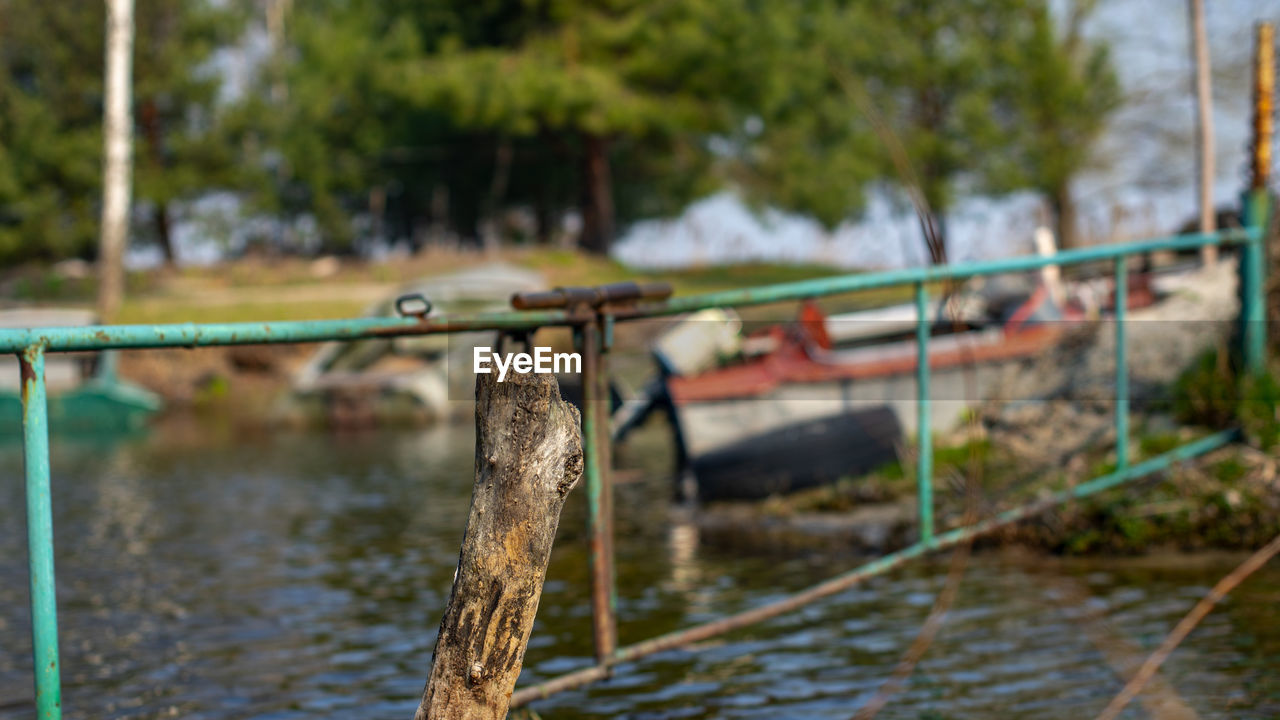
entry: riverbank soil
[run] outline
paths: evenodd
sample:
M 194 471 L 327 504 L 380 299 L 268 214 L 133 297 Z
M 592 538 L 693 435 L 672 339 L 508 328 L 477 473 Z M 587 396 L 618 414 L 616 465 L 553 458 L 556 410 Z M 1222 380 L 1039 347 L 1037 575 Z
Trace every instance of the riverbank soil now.
M 1015 545 L 1065 555 L 1102 553 L 1124 555 L 1161 551 L 1240 550 L 1258 547 L 1280 533 L 1280 476 L 1276 454 L 1244 445 L 1232 445 L 1107 492 L 1058 506 L 1026 521 L 985 536 L 978 545 Z M 1114 457 L 1107 436 L 1110 417 L 1100 413 L 1093 416 L 1047 405 L 1038 421 L 1016 427 L 975 428 L 975 440 L 935 450 L 935 511 L 939 532 L 966 524 L 966 511 L 985 517 L 1043 498 L 1114 469 Z M 843 549 L 878 554 L 905 547 L 917 538 L 914 465 L 910 456 L 866 476 L 759 503 L 718 503 L 700 510 L 697 521 L 707 541 L 769 549 Z M 1210 433 L 1206 428 L 1177 427 L 1165 416 L 1138 417 L 1132 462 L 1138 462 Z M 1044 427 L 1057 427 L 1061 436 L 1072 434 L 1101 439 L 1089 447 L 1067 454 L 1034 439 Z M 1051 416 L 1081 415 L 1074 427 Z

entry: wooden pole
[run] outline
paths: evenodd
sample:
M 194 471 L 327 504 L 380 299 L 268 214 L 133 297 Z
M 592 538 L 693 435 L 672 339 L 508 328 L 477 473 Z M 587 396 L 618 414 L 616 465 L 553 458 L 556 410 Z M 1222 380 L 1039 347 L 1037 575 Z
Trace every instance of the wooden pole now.
M 1275 108 L 1275 90 L 1276 66 L 1274 26 L 1269 21 L 1257 24 L 1256 33 L 1253 103 L 1253 133 L 1250 162 L 1249 189 L 1255 191 L 1267 191 L 1270 183 L 1270 171 L 1273 154 L 1273 144 Z
M 1195 61 L 1195 89 L 1197 101 L 1197 144 L 1198 154 L 1200 230 L 1203 234 L 1216 231 L 1216 217 L 1214 203 L 1215 148 L 1214 139 L 1209 51 L 1208 47 L 1203 0 L 1190 0 L 1191 20 Z M 1210 266 L 1217 262 L 1217 246 L 1205 245 L 1201 252 L 1203 265 Z
M 492 373 L 477 375 L 475 484 L 457 572 L 438 635 L 430 675 L 414 720 L 499 720 L 506 716 L 542 591 L 546 569 L 564 500 L 583 472 L 583 451 L 578 410 L 561 399 L 556 379 L 551 375 L 514 373 L 500 384 Z
M 106 22 L 103 194 L 98 262 L 99 282 L 97 303 L 100 322 L 111 322 L 121 303 L 123 292 L 123 254 L 128 232 L 131 188 L 133 122 L 132 117 L 132 53 L 134 30 L 134 0 L 108 0 Z

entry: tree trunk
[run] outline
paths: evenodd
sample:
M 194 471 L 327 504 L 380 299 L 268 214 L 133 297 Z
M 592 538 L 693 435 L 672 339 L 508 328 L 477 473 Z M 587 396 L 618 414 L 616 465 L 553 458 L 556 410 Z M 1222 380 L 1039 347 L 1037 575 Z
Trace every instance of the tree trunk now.
M 283 104 L 288 99 L 288 87 L 284 80 L 284 76 L 281 69 L 284 46 L 285 23 L 291 9 L 292 0 L 268 0 L 266 7 L 266 23 L 272 60 L 276 67 L 271 68 L 273 76 L 270 93 L 272 102 L 276 104 Z
M 1195 92 L 1197 100 L 1197 131 L 1200 225 L 1200 232 L 1209 233 L 1216 231 L 1216 221 L 1213 186 L 1215 167 L 1210 68 L 1210 63 L 1206 32 L 1203 0 L 1190 0 L 1191 22 L 1195 60 Z M 1201 251 L 1203 265 L 1213 265 L 1217 259 L 1217 248 L 1213 246 L 1204 246 Z
M 165 170 L 165 162 L 162 144 L 162 128 L 158 109 L 154 100 L 149 99 L 141 103 L 139 122 L 145 140 L 150 161 L 158 173 Z M 158 243 L 161 249 L 165 267 L 170 269 L 176 266 L 176 256 L 172 242 L 168 203 L 163 200 L 154 200 L 155 204 L 153 221 Z
M 535 230 L 537 244 L 547 246 L 551 244 L 553 239 L 552 216 L 550 193 L 543 183 L 536 191 L 534 207 L 536 231 Z
M 613 239 L 614 231 L 614 210 L 611 177 L 608 156 L 608 141 L 599 135 L 583 134 L 583 153 L 582 186 L 583 190 L 581 247 L 593 253 L 606 254 Z
M 98 312 L 101 322 L 110 322 L 121 304 L 123 293 L 123 253 L 127 237 L 130 204 L 132 145 L 131 80 L 134 0 L 107 0 L 105 81 L 103 195 L 98 263 L 99 267 Z
M 415 720 L 498 720 L 506 716 L 538 605 L 551 549 L 565 498 L 581 477 L 583 460 L 579 413 L 561 398 L 554 375 L 515 373 L 499 384 L 494 374 L 477 375 L 475 480 L 470 511 L 453 588 L 439 629 L 430 676 Z
M 1055 231 L 1059 249 L 1077 248 L 1079 241 L 1076 220 L 1076 211 L 1073 197 L 1068 183 L 1064 183 L 1051 191 L 1050 203 L 1054 214 Z
M 164 259 L 164 265 L 168 268 L 174 268 L 177 264 L 177 259 L 175 249 L 173 245 L 170 218 L 168 204 L 163 202 L 157 202 L 154 211 L 154 220 L 158 243 L 162 251 Z
M 947 265 L 946 240 L 947 231 L 944 217 L 939 213 L 930 209 L 923 212 L 918 212 L 918 219 L 920 223 L 926 252 L 928 257 L 928 262 L 932 265 Z
M 156 103 L 152 98 L 141 102 L 138 122 L 145 140 L 150 162 L 157 172 L 163 173 L 165 169 L 165 161 L 162 143 L 162 131 L 160 115 Z M 164 267 L 171 269 L 176 267 L 176 255 L 172 242 L 169 209 L 167 201 L 153 198 L 155 206 L 153 220 L 157 243 L 162 251 Z

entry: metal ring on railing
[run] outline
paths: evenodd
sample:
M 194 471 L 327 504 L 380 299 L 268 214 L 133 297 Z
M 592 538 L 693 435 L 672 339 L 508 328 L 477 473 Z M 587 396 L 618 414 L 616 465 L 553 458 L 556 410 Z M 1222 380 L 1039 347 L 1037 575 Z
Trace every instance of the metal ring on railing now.
M 433 305 L 422 293 L 412 293 L 398 297 L 395 301 L 395 308 L 398 314 L 403 317 L 411 317 L 424 318 L 431 312 Z

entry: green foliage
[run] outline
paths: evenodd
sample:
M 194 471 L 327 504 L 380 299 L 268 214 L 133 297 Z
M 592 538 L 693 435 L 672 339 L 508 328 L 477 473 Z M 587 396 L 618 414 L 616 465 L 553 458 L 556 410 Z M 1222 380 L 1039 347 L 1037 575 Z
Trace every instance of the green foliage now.
M 1225 427 L 1235 422 L 1239 396 L 1236 379 L 1226 354 L 1211 350 L 1201 354 L 1186 371 L 1182 373 L 1174 385 L 1173 399 L 1174 411 L 1180 421 L 1212 427 Z
M 53 258 L 87 254 L 96 239 L 96 200 L 101 151 L 101 81 L 85 70 L 96 68 L 101 76 L 103 5 L 97 2 L 81 8 L 73 4 L 39 2 L 35 0 L 6 0 L 0 4 L 0 134 L 0 259 L 10 261 L 34 257 Z
M 712 187 L 706 137 L 727 128 L 734 89 L 746 86 L 749 50 L 739 33 L 752 20 L 723 0 L 678 3 L 584 2 L 497 2 L 484 4 L 314 3 L 298 6 L 289 20 L 288 46 L 265 84 L 281 82 L 287 96 L 271 100 L 269 91 L 244 109 L 245 125 L 265 128 L 264 148 L 281 154 L 267 202 L 286 212 L 314 212 L 330 242 L 340 249 L 351 241 L 350 215 L 370 210 L 370 189 L 388 187 L 391 223 L 404 232 L 426 217 L 446 223 L 465 237 L 475 237 L 479 221 L 510 205 L 534 206 L 544 223 L 583 202 L 585 180 L 580 169 L 592 148 L 601 147 L 615 167 L 613 203 L 624 217 L 672 211 Z M 431 204 L 445 197 L 445 218 Z
M 1006 191 L 1027 188 L 1045 193 L 1061 216 L 1071 213 L 1069 182 L 1092 159 L 1089 152 L 1119 102 L 1119 86 L 1105 46 L 1085 43 L 1079 30 L 1094 4 L 1085 0 L 1070 5 L 1065 29 L 1057 28 L 1047 3 L 1038 0 L 960 1 L 943 3 L 881 2 L 819 2 L 790 17 L 786 58 L 790 83 L 761 102 L 764 131 L 754 141 L 742 140 L 747 150 L 741 178 L 758 199 L 814 214 L 830 226 L 860 209 L 866 183 L 886 178 L 916 188 L 940 222 L 960 188 Z
M 1273 373 L 1259 373 L 1244 377 L 1240 383 L 1240 397 L 1237 413 L 1242 426 L 1251 443 L 1264 450 L 1269 450 L 1280 444 L 1280 382 Z
M 168 249 L 169 218 L 172 202 L 193 198 L 210 191 L 240 185 L 239 167 L 217 104 L 223 78 L 208 66 L 217 51 L 235 40 L 242 29 L 244 18 L 230 4 L 179 0 L 139 0 L 135 25 L 134 82 L 135 141 L 134 192 L 137 199 L 151 204 L 154 238 Z
M 1162 454 L 1171 451 L 1183 443 L 1183 438 L 1176 432 L 1159 433 L 1142 435 L 1139 439 L 1140 450 L 1143 456 L 1148 457 Z
M 403 232 L 428 217 L 472 238 L 484 218 L 511 204 L 533 207 L 541 220 L 598 202 L 591 190 L 600 183 L 622 220 L 676 210 L 691 199 L 730 182 L 754 201 L 813 214 L 830 226 L 861 210 L 866 185 L 886 178 L 919 186 L 934 211 L 945 213 L 959 186 L 1056 190 L 1088 156 L 1086 150 L 1114 103 L 1114 80 L 1104 49 L 1087 47 L 1068 31 L 1060 38 L 1044 0 L 928 4 L 837 0 L 773 3 L 727 0 L 654 3 L 637 0 L 572 0 L 470 4 L 393 2 L 356 4 L 331 1 L 297 5 L 290 19 L 287 44 L 264 83 L 287 88 L 287 97 L 273 99 L 266 89 L 245 114 L 264 131 L 263 150 L 279 151 L 265 205 L 287 213 L 312 212 L 335 248 L 348 247 L 354 233 L 349 217 L 372 210 L 370 190 L 388 187 L 388 222 Z M 604 180 L 589 177 L 585 166 L 601 147 L 612 170 Z M 906 154 L 908 169 L 889 152 L 897 144 Z M 431 198 L 447 198 L 444 218 Z
M 104 11 L 102 3 L 53 3 L 30 0 L 0 0 L 0 262 L 90 256 L 96 244 L 101 175 Z M 133 106 L 139 139 L 135 144 L 135 194 L 139 200 L 161 205 L 233 183 L 227 174 L 235 165 L 218 133 L 215 99 L 222 79 L 207 66 L 215 51 L 239 34 L 240 20 L 229 4 L 178 0 L 137 0 Z
M 511 206 L 531 209 L 544 242 L 565 213 L 577 210 L 603 247 L 616 222 L 676 211 L 691 200 L 728 184 L 755 202 L 807 213 L 832 226 L 860 211 L 868 185 L 883 183 L 914 187 L 941 218 L 959 191 L 1036 188 L 1060 205 L 1119 95 L 1106 50 L 1081 41 L 1078 27 L 1093 3 L 1071 4 L 1060 28 L 1046 0 L 959 0 L 943 3 L 807 0 L 785 4 L 754 0 L 494 0 L 476 3 L 400 0 L 359 3 L 337 0 L 291 3 L 256 80 L 232 108 L 219 105 L 225 78 L 218 50 L 248 44 L 246 32 L 262 5 L 241 0 L 137 0 L 135 189 L 149 233 L 164 244 L 174 207 L 211 189 L 232 188 L 254 199 L 253 208 L 287 218 L 309 216 L 318 223 L 324 251 L 359 251 L 358 237 L 413 238 L 444 228 L 472 239 Z M 0 260 L 53 259 L 93 253 L 100 182 L 103 6 L 0 0 Z
M 1184 550 L 1211 548 L 1242 549 L 1259 547 L 1280 531 L 1280 513 L 1266 479 L 1249 473 L 1239 460 L 1229 457 L 1207 466 L 1208 474 L 1197 470 L 1173 471 L 1169 477 L 1130 488 L 1119 488 L 1088 499 L 1060 513 L 1054 533 L 1041 539 L 1053 550 L 1074 554 L 1106 552 L 1133 553 L 1149 551 L 1161 546 Z
M 1121 106 L 1121 87 L 1107 45 L 1087 43 L 1082 36 L 1082 25 L 1096 4 L 1096 0 L 1072 0 L 1065 9 L 1065 27 L 1059 30 L 1047 5 L 1039 3 L 1026 3 L 1019 14 L 1024 40 L 1013 46 L 1005 46 L 1007 71 L 1003 80 L 1012 109 L 1007 134 L 1012 140 L 1001 153 L 997 153 L 990 173 L 986 177 L 986 186 L 994 190 L 1029 188 L 1043 193 L 1056 213 L 1058 241 L 1068 247 L 1075 244 L 1074 204 L 1070 185 L 1073 178 L 1097 160 L 1089 152 L 1101 135 L 1111 115 Z
M 1192 366 L 1179 377 L 1174 387 L 1174 409 L 1181 421 L 1213 427 L 1240 426 L 1250 442 L 1264 450 L 1274 448 L 1280 440 L 1280 383 L 1273 372 L 1267 372 L 1238 376 L 1231 367 L 1225 354 L 1209 350 L 1198 358 Z

